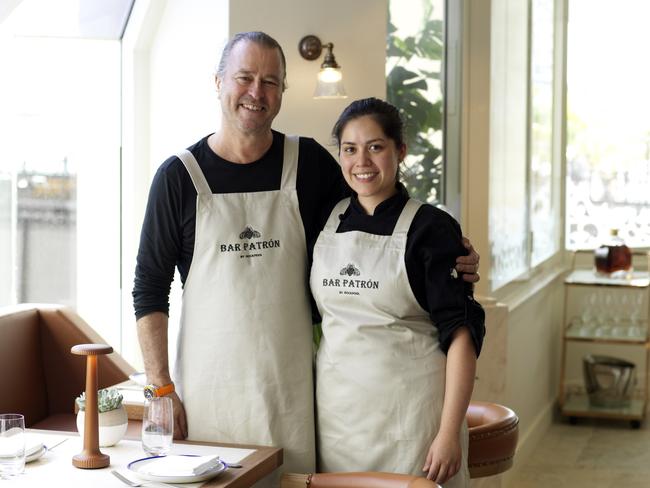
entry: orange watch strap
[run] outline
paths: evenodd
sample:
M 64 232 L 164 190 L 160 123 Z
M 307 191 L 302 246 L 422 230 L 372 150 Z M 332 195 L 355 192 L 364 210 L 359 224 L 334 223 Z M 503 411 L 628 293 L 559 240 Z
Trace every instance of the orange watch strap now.
M 155 390 L 155 396 L 160 397 L 168 395 L 174 392 L 175 388 L 174 383 L 170 383 L 168 384 L 160 387 Z

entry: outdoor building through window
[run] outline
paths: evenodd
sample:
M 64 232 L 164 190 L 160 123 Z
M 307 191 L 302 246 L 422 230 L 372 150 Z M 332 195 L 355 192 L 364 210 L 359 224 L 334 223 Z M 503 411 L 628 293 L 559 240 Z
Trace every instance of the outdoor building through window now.
M 86 0 L 22 0 L 13 9 L 0 11 L 0 129 L 3 139 L 0 171 L 0 305 L 28 302 L 43 302 L 67 305 L 76 309 L 111 344 L 120 344 L 119 312 L 120 308 L 120 95 L 120 40 L 132 1 L 98 2 Z
M 567 154 L 566 199 L 566 246 L 570 249 L 593 249 L 607 240 L 611 229 L 616 227 L 628 246 L 650 247 L 650 102 L 650 65 L 647 61 L 647 48 L 650 44 L 650 32 L 647 27 L 647 21 L 650 17 L 650 3 L 644 0 L 621 0 L 614 3 L 601 0 L 571 0 L 569 4 L 568 45 Z

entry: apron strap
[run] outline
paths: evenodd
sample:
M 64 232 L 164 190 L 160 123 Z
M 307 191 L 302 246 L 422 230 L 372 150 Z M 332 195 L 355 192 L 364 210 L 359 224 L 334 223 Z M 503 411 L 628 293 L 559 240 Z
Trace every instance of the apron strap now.
M 393 235 L 398 234 L 407 234 L 412 222 L 415 215 L 422 204 L 420 201 L 410 198 L 407 202 L 400 215 L 393 231 Z
M 297 167 L 299 151 L 299 136 L 285 135 L 284 140 L 284 157 L 282 169 L 281 189 L 285 189 L 292 190 L 296 188 L 296 183 Z
M 184 150 L 176 154 L 177 156 L 183 163 L 190 176 L 198 195 L 205 194 L 213 194 L 202 171 L 196 159 L 189 150 Z
M 339 215 L 344 213 L 350 203 L 350 197 L 345 198 L 338 202 L 332 211 L 324 228 L 324 231 L 332 232 L 335 233 L 338 227 L 340 222 Z

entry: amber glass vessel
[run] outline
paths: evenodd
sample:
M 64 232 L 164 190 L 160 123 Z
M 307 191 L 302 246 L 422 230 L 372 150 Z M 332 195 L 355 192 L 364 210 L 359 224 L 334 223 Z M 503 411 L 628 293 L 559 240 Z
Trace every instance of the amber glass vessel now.
M 612 229 L 610 233 L 610 240 L 595 250 L 595 264 L 597 273 L 613 277 L 627 277 L 632 270 L 632 255 L 630 250 L 625 244 L 618 234 L 618 229 Z

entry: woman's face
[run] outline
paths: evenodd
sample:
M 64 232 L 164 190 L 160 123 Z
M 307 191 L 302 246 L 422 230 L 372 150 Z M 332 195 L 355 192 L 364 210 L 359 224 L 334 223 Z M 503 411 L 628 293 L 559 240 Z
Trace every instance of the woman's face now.
M 397 148 L 394 140 L 387 137 L 380 125 L 370 116 L 363 116 L 351 120 L 345 125 L 341 134 L 339 155 L 341 168 L 345 179 L 349 186 L 357 193 L 359 202 L 368 213 L 372 214 L 377 205 L 391 196 L 395 193 L 396 175 L 399 163 L 405 156 L 406 147 Z

